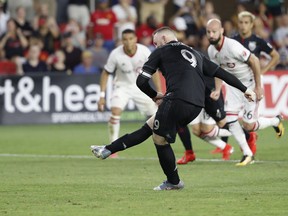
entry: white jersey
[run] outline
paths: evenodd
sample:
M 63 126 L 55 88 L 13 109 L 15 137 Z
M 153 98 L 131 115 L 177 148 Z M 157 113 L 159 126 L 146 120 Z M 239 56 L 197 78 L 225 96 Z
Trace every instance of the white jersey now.
M 219 65 L 224 69 L 232 74 L 238 78 L 244 85 L 254 79 L 253 71 L 252 70 L 247 63 L 248 59 L 251 54 L 252 53 L 241 44 L 237 41 L 233 39 L 226 37 L 224 37 L 222 46 L 218 50 L 214 45 L 210 45 L 208 48 L 208 54 L 210 59 L 215 63 Z
M 110 54 L 108 58 L 107 62 L 104 68 L 107 72 L 113 74 L 115 71 L 115 75 L 114 84 L 124 86 L 131 85 L 135 85 L 136 87 L 136 80 L 138 76 L 141 71 L 144 64 L 148 59 L 149 56 L 151 52 L 146 46 L 137 43 L 137 49 L 136 53 L 132 56 L 128 56 L 124 51 L 123 45 L 121 45 L 113 50 Z

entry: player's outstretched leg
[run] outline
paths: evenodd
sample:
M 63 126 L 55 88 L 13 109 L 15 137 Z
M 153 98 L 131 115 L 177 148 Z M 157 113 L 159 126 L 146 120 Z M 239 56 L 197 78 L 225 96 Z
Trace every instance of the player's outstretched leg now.
M 147 139 L 152 135 L 152 130 L 146 122 L 141 128 L 129 134 L 126 134 L 112 142 L 110 145 L 102 146 L 93 145 L 90 147 L 93 154 L 98 158 L 104 159 L 108 157 L 112 154 L 129 148 L 139 144 L 143 142 Z

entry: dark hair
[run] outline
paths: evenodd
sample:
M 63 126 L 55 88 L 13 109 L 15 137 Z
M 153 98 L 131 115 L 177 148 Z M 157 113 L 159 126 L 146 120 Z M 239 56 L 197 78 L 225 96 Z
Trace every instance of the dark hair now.
M 122 36 L 125 34 L 129 34 L 130 33 L 136 35 L 135 31 L 131 29 L 126 29 L 122 31 Z

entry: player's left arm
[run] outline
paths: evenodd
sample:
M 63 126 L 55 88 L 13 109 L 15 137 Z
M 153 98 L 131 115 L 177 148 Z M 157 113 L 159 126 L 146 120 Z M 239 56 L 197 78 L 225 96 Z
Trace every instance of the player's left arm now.
M 251 55 L 249 57 L 247 62 L 251 68 L 253 72 L 255 84 L 255 88 L 254 90 L 256 94 L 256 98 L 257 100 L 261 100 L 263 97 L 263 91 L 261 85 L 261 76 L 260 78 L 261 73 L 260 64 L 259 60 L 255 55 L 251 53 Z
M 160 73 L 161 72 L 157 71 L 153 74 L 152 79 L 157 92 L 162 92 L 161 80 Z
M 268 71 L 274 68 L 280 61 L 280 56 L 278 52 L 274 49 L 270 52 L 269 56 L 270 54 L 271 60 L 262 68 L 261 69 L 261 74 L 265 74 Z

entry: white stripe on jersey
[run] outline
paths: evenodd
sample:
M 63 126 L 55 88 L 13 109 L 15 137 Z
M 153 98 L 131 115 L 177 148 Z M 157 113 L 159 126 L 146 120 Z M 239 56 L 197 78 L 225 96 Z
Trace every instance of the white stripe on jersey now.
M 152 76 L 152 75 L 146 72 L 142 71 L 141 74 L 142 75 L 145 77 L 149 78 L 149 80 Z

